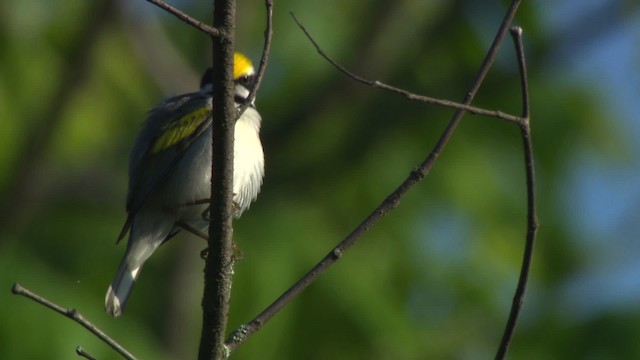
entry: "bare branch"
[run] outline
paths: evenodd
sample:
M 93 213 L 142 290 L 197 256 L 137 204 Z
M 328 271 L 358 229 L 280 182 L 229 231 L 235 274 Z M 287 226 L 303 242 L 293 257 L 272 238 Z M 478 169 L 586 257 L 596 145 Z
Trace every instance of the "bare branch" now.
M 86 352 L 81 346 L 77 346 L 76 349 L 76 354 L 89 360 L 97 360 L 96 358 Z
M 171 14 L 172 14 L 182 21 L 212 37 L 220 37 L 221 35 L 219 29 L 210 26 L 192 17 L 178 9 L 160 0 L 146 0 L 149 2 L 161 8 Z
M 430 97 L 416 94 L 403 89 L 386 84 L 379 81 L 366 79 L 348 70 L 343 66 L 331 58 L 320 46 L 301 22 L 296 17 L 294 13 L 290 11 L 290 14 L 298 26 L 314 46 L 319 54 L 332 65 L 341 72 L 354 80 L 368 86 L 385 90 L 404 96 L 406 99 L 465 111 L 472 114 L 493 117 L 515 123 L 521 123 L 524 119 L 496 110 L 489 110 L 455 102 L 449 100 Z
M 392 210 L 397 207 L 401 199 L 413 186 L 424 178 L 429 173 L 439 156 L 450 139 L 466 111 L 466 108 L 461 108 L 455 112 L 447 127 L 441 135 L 438 141 L 426 159 L 415 168 L 404 181 L 345 238 L 318 263 L 297 282 L 287 290 L 277 299 L 252 320 L 232 332 L 226 343 L 229 350 L 233 351 L 256 332 L 278 312 L 312 283 L 325 271 L 342 257 L 345 251 L 355 244 L 362 235 Z M 517 10 L 522 0 L 512 0 L 493 42 L 488 51 L 472 84 L 468 90 L 463 101 L 464 106 L 470 104 L 487 74 L 494 61 L 499 48 L 507 33 Z
M 524 119 L 528 122 L 530 119 L 530 107 L 529 92 L 527 71 L 524 48 L 522 37 L 522 33 L 523 31 L 521 27 L 515 26 L 510 29 L 510 33 L 512 36 L 516 50 L 516 54 L 520 73 L 521 88 L 522 94 L 522 104 L 523 108 L 522 117 Z
M 212 139 L 211 192 L 208 248 L 213 249 L 206 258 L 204 272 L 204 291 L 202 303 L 203 317 L 198 360 L 220 360 L 228 358 L 228 351 L 224 343 L 229 311 L 234 260 L 232 249 L 233 190 L 234 131 L 237 114 L 234 98 L 233 72 L 235 19 L 235 0 L 213 0 L 213 23 L 223 36 L 212 37 L 213 59 L 213 96 L 215 100 L 212 115 L 215 120 L 212 124 Z
M 518 27 L 512 27 L 511 32 L 514 43 L 516 49 L 520 75 L 523 103 L 522 117 L 526 120 L 520 125 L 521 131 L 521 137 L 523 142 L 526 177 L 527 197 L 527 228 L 525 246 L 519 280 L 515 292 L 510 312 L 500 344 L 496 354 L 495 359 L 500 360 L 505 358 L 509 346 L 514 333 L 518 317 L 523 304 L 531 266 L 538 225 L 538 221 L 536 212 L 535 193 L 535 173 L 530 126 L 530 107 L 527 75 L 524 49 L 522 41 L 522 29 Z
M 66 309 L 29 290 L 25 288 L 18 283 L 15 283 L 11 290 L 14 295 L 21 295 L 42 305 L 78 323 L 96 336 L 112 348 L 126 359 L 131 360 L 137 359 L 123 347 L 101 330 L 83 317 L 76 309 Z
M 273 4 L 272 0 L 265 0 L 266 12 L 267 17 L 266 20 L 266 26 L 264 36 L 264 43 L 262 57 L 258 69 L 255 81 L 251 90 L 244 103 L 238 111 L 238 116 L 241 116 L 248 107 L 254 100 L 261 85 L 266 69 L 270 54 L 273 32 L 272 18 L 273 16 Z

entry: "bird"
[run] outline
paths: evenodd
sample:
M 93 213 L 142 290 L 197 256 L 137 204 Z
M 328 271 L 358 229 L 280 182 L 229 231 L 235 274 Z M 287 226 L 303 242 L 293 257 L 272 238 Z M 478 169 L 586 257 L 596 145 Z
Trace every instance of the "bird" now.
M 147 112 L 147 116 L 136 138 L 129 157 L 129 179 L 126 206 L 127 218 L 116 244 L 129 234 L 126 250 L 115 276 L 106 293 L 105 310 L 116 318 L 122 314 L 134 284 L 145 262 L 157 248 L 183 229 L 205 232 L 208 227 L 206 216 L 208 205 L 205 200 L 210 198 L 211 184 L 212 143 L 213 101 L 212 71 L 209 67 L 202 77 L 199 91 L 167 98 Z M 238 218 L 257 197 L 264 178 L 264 155 L 259 133 L 262 120 L 253 100 L 236 122 L 234 132 L 233 199 L 234 217 Z M 242 53 L 234 53 L 234 102 L 238 110 L 247 100 L 256 75 L 252 62 Z

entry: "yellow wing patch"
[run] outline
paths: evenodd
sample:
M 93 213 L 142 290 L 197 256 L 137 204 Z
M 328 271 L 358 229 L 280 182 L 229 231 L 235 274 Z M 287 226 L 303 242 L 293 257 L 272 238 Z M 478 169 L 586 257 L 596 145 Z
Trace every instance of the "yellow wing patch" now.
M 245 56 L 243 54 L 236 52 L 234 55 L 234 80 L 236 80 L 242 76 L 252 74 L 254 71 L 252 62 Z
M 189 113 L 177 120 L 170 123 L 170 124 L 152 145 L 150 153 L 154 154 L 169 148 L 175 145 L 186 138 L 192 135 L 196 130 L 205 120 L 209 114 L 210 110 L 206 105 Z M 253 63 L 247 57 L 240 53 L 234 53 L 234 80 L 246 75 L 250 75 L 254 73 Z
M 154 154 L 171 147 L 193 134 L 196 130 L 205 120 L 209 114 L 210 110 L 207 106 L 204 106 L 189 113 L 177 120 L 172 122 L 164 131 L 153 144 L 150 153 Z

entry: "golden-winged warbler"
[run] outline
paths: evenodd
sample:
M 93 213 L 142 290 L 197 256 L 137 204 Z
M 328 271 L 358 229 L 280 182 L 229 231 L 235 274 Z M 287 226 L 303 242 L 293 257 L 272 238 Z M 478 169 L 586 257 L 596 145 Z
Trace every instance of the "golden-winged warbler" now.
M 115 317 L 121 315 L 134 284 L 145 262 L 159 246 L 184 228 L 190 228 L 204 233 L 209 225 L 204 214 L 209 206 L 202 201 L 210 197 L 212 139 L 212 108 L 213 104 L 211 68 L 202 77 L 200 91 L 168 98 L 150 110 L 130 154 L 129 163 L 129 183 L 126 207 L 128 216 L 118 240 L 129 234 L 126 252 L 115 277 L 107 292 L 105 300 L 106 311 Z M 261 118 L 252 102 L 235 124 L 234 136 L 234 159 L 233 196 L 235 217 L 239 217 L 256 198 L 262 183 L 264 172 L 263 150 L 259 136 Z M 255 71 L 250 60 L 237 52 L 234 57 L 235 104 L 237 108 L 246 100 L 255 78 Z

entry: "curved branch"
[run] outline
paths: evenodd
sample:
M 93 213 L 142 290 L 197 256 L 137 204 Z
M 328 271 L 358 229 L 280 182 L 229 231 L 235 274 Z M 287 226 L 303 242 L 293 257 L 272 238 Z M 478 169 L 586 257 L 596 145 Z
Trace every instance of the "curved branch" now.
M 123 347 L 96 326 L 86 319 L 75 309 L 66 309 L 29 290 L 25 288 L 18 283 L 15 283 L 11 290 L 13 294 L 23 296 L 40 304 L 78 323 L 112 348 L 126 359 L 131 360 L 135 360 L 135 357 Z
M 526 66 L 523 43 L 522 42 L 522 29 L 518 27 L 513 27 L 511 31 L 517 54 L 521 83 L 523 107 L 522 116 L 526 121 L 520 125 L 521 131 L 521 137 L 523 142 L 526 177 L 527 199 L 527 228 L 524 253 L 521 268 L 519 279 L 516 288 L 510 312 L 501 341 L 496 354 L 495 359 L 499 360 L 504 359 L 514 333 L 518 317 L 524 301 L 530 270 L 538 225 L 538 221 L 536 213 L 535 190 L 535 173 L 530 126 L 530 107 Z
M 285 306 L 289 303 L 311 284 L 323 273 L 340 259 L 344 253 L 356 243 L 362 235 L 392 210 L 397 207 L 401 199 L 409 190 L 429 173 L 439 156 L 451 138 L 467 109 L 458 109 L 454 114 L 447 127 L 441 135 L 438 141 L 425 160 L 416 167 L 403 182 L 346 237 L 306 274 L 252 320 L 233 331 L 226 341 L 228 349 L 233 351 L 259 330 L 268 321 Z M 479 70 L 463 101 L 464 106 L 470 104 L 487 74 L 496 57 L 497 52 L 510 27 L 521 0 L 512 0 L 493 42 L 484 58 Z
M 290 11 L 290 14 L 298 26 L 304 33 L 316 49 L 320 56 L 321 56 L 337 69 L 350 78 L 365 85 L 375 88 L 386 90 L 403 96 L 409 100 L 461 110 L 476 115 L 492 117 L 519 124 L 525 121 L 520 117 L 508 114 L 498 110 L 489 110 L 468 105 L 444 99 L 440 99 L 416 94 L 403 89 L 392 86 L 379 81 L 366 79 L 350 71 L 334 60 L 323 50 L 301 22 L 297 19 L 294 13 Z
M 267 17 L 266 20 L 266 26 L 264 36 L 264 42 L 262 55 L 255 81 L 251 90 L 244 103 L 238 111 L 238 117 L 242 115 L 254 100 L 261 85 L 266 69 L 270 54 L 273 32 L 273 26 L 272 22 L 273 12 L 273 4 L 272 0 L 265 0 L 266 12 Z

